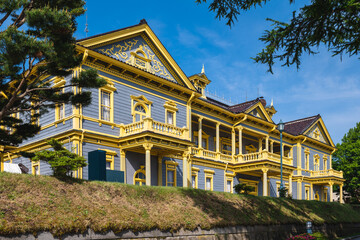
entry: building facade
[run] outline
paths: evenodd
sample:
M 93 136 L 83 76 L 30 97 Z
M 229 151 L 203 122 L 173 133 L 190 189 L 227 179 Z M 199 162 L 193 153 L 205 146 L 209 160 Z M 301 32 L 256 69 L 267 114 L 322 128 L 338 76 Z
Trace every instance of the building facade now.
M 124 182 L 128 184 L 190 187 L 214 191 L 233 192 L 234 184 L 243 183 L 255 187 L 253 195 L 277 197 L 280 184 L 280 134 L 272 118 L 276 111 L 273 105 L 267 105 L 265 100 L 261 98 L 230 106 L 205 96 L 205 87 L 211 83 L 204 72 L 187 77 L 143 19 L 138 25 L 79 40 L 76 46 L 78 52 L 83 55 L 83 61 L 80 67 L 73 70 L 73 74 L 64 78 L 50 77 L 46 80 L 53 82 L 54 86 L 62 86 L 84 69 L 93 68 L 109 83 L 101 89 L 92 90 L 92 104 L 87 107 L 74 107 L 70 105 L 60 105 L 40 118 L 41 131 L 37 136 L 24 142 L 17 148 L 3 149 L 2 162 L 21 163 L 28 167 L 32 174 L 51 174 L 51 168 L 45 163 L 41 162 L 35 163 L 18 155 L 18 151 L 37 151 L 49 148 L 45 140 L 52 138 L 61 140 L 69 149 L 87 158 L 89 152 L 103 149 L 106 153 L 106 168 L 124 172 Z M 331 162 L 335 147 L 321 117 L 317 115 L 285 123 L 285 130 L 283 134 L 283 167 L 284 185 L 295 199 L 331 201 L 333 184 L 342 186 L 344 181 L 342 173 L 332 169 Z M 89 165 L 73 173 L 76 178 L 88 179 Z M 64 90 L 77 92 L 82 89 L 73 88 Z

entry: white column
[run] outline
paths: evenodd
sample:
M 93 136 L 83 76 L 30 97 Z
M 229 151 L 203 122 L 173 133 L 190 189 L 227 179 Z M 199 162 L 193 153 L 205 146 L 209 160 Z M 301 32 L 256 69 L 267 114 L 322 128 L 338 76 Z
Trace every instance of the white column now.
M 220 151 L 220 142 L 219 144 L 220 137 L 220 133 L 219 126 L 220 128 L 220 123 L 216 123 L 216 152 L 219 153 Z
M 126 154 L 125 150 L 120 150 L 120 168 L 121 168 L 120 170 L 124 172 L 124 183 L 126 183 Z
M 232 128 L 232 156 L 235 156 L 236 152 L 236 143 L 235 134 L 235 130 L 236 129 Z
M 273 145 L 274 141 L 272 139 L 270 142 L 270 150 L 272 154 L 273 152 Z
M 343 196 L 343 184 L 341 184 L 339 185 L 340 189 L 340 203 L 344 203 Z
M 154 144 L 147 143 L 142 146 L 145 148 L 145 163 L 146 185 L 149 186 L 151 185 L 151 152 L 150 152 L 153 145 Z
M 289 175 L 289 180 L 288 181 L 289 187 L 288 191 L 289 195 L 292 195 L 292 175 Z
M 302 200 L 302 181 L 300 180 L 298 180 L 297 185 L 298 195 L 297 199 L 300 200 Z
M 239 153 L 241 156 L 242 152 L 242 127 L 239 127 L 238 131 L 239 135 Z
M 202 117 L 199 117 L 198 121 L 199 125 L 198 130 L 199 128 L 198 133 L 198 147 L 201 148 L 202 148 Z
M 188 173 L 188 169 L 187 166 L 188 168 L 187 160 L 188 154 L 189 153 L 185 152 L 183 154 L 183 187 L 188 187 L 188 179 L 187 177 Z
M 268 190 L 267 182 L 268 178 L 267 180 L 267 175 L 268 169 L 266 168 L 264 168 L 262 169 L 263 173 L 263 196 L 268 196 L 267 190 Z
M 330 163 L 329 161 L 329 169 L 332 169 L 332 154 L 330 154 L 329 159 Z
M 268 153 L 269 149 L 269 138 L 267 135 L 265 145 L 266 145 L 265 148 Z
M 310 200 L 314 200 L 313 188 L 313 184 L 311 183 L 310 187 L 310 191 L 311 197 L 310 195 Z
M 330 182 L 329 186 L 330 194 L 329 192 L 330 196 L 330 202 L 333 202 L 333 184 L 334 183 Z

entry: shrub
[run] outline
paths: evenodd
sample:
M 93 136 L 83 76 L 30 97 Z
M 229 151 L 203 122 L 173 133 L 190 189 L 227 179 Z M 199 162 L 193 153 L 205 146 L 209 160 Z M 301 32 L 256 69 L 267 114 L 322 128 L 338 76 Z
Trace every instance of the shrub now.
M 289 238 L 286 240 L 315 240 L 318 238 L 310 235 L 311 234 L 305 233 L 303 234 L 297 235 Z
M 234 188 L 235 192 L 239 194 L 243 193 L 245 194 L 249 194 L 251 192 L 255 191 L 255 187 L 251 186 L 248 186 L 244 183 L 240 183 L 234 186 Z

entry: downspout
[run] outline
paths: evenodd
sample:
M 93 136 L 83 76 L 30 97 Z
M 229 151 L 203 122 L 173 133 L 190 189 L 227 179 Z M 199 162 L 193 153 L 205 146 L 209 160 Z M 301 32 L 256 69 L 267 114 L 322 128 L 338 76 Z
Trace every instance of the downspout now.
M 234 127 L 247 119 L 247 115 L 245 115 L 244 118 L 235 123 L 233 126 Z
M 10 163 L 12 163 L 12 159 L 9 152 L 7 152 L 8 158 L 10 159 Z
M 307 139 L 307 137 L 304 137 L 304 139 L 301 143 L 301 146 Z
M 193 92 L 190 97 L 188 101 L 187 102 L 187 107 L 188 123 L 188 131 L 189 131 L 188 135 L 190 142 L 192 138 L 192 131 L 191 124 L 192 126 L 191 117 L 191 103 L 194 99 L 196 97 L 196 93 L 194 92 Z

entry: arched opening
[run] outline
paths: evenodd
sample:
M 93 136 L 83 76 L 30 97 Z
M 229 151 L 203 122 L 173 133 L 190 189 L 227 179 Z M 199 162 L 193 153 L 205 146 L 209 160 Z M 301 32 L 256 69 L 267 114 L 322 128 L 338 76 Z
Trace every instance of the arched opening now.
M 146 184 L 146 176 L 144 166 L 140 166 L 140 169 L 135 172 L 134 175 L 134 185 L 138 185 L 141 186 Z
M 137 104 L 136 106 L 135 104 L 134 111 L 134 115 L 135 113 L 134 118 L 135 122 L 137 122 L 142 121 L 145 117 L 146 119 L 147 114 L 147 110 L 145 106 L 141 104 Z

